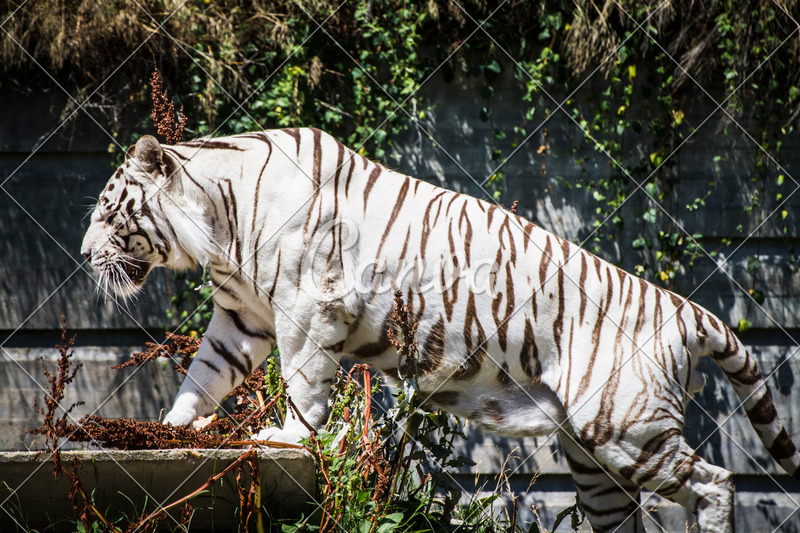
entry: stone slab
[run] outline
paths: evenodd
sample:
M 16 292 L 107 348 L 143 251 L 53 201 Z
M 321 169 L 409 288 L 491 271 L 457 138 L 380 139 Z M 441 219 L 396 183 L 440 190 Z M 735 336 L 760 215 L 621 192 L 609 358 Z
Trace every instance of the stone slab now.
M 221 450 L 89 451 L 62 452 L 62 461 L 68 467 L 75 458 L 81 461 L 80 476 L 85 492 L 95 494 L 96 506 L 109 516 L 137 517 L 143 510 L 150 512 L 193 492 L 243 454 L 244 450 Z M 49 531 L 74 531 L 73 508 L 69 498 L 70 486 L 66 476 L 54 480 L 52 455 L 48 453 L 26 452 L 2 452 L 0 456 L 0 531 L 22 531 L 53 526 Z M 258 451 L 263 505 L 279 516 L 299 516 L 315 498 L 315 470 L 313 458 L 306 451 L 285 449 L 262 449 Z M 236 530 L 238 524 L 235 509 L 238 499 L 235 470 L 220 479 L 211 489 L 191 501 L 195 511 L 190 524 L 190 530 Z M 172 529 L 177 525 L 169 516 L 162 524 Z
M 114 371 L 110 366 L 125 362 L 133 352 L 144 351 L 144 343 L 137 346 L 76 346 L 74 354 L 74 361 L 83 365 L 73 382 L 67 388 L 62 407 L 67 407 L 77 402 L 85 402 L 70 413 L 70 423 L 74 423 L 86 414 L 95 414 L 108 418 L 124 417 L 157 422 L 162 410 L 171 406 L 182 379 L 166 362 L 151 363 Z M 53 373 L 57 367 L 58 352 L 55 348 L 13 347 L 0 347 L 0 450 L 23 450 L 40 448 L 41 438 L 26 432 L 41 425 L 42 418 L 33 406 L 36 398 L 40 404 L 49 385 L 43 373 L 42 363 Z M 56 336 L 47 335 L 54 344 Z M 72 446 L 68 442 L 66 450 Z

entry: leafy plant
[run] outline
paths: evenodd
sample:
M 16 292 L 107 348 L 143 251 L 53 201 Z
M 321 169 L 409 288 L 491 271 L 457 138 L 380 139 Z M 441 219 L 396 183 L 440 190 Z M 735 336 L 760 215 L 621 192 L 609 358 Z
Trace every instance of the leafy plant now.
M 388 337 L 401 353 L 398 366 L 408 370 L 404 385 L 397 391 L 389 408 L 379 406 L 380 383 L 366 365 L 357 365 L 346 371 L 340 369 L 334 382 L 330 420 L 320 432 L 313 432 L 304 445 L 317 463 L 317 511 L 302 518 L 278 518 L 261 499 L 256 449 L 252 447 L 185 497 L 166 503 L 156 511 L 147 512 L 147 505 L 131 501 L 132 514 L 100 510 L 93 494 L 83 491 L 79 464 L 73 463 L 71 470 L 57 460 L 57 474 L 70 477 L 77 531 L 148 531 L 166 527 L 182 532 L 191 522 L 194 498 L 208 491 L 228 473 L 235 473 L 241 531 L 308 532 L 358 531 L 367 533 L 416 532 L 522 532 L 522 527 L 516 523 L 516 503 L 510 517 L 496 514 L 497 494 L 484 497 L 464 494 L 446 470 L 472 464 L 467 458 L 455 456 L 453 448 L 454 437 L 462 436 L 460 420 L 444 413 L 423 408 L 413 368 L 417 357 L 414 324 L 399 294 L 395 298 L 394 324 Z M 242 434 L 258 430 L 247 423 L 256 415 L 259 424 L 281 422 L 293 404 L 287 396 L 275 357 L 270 359 L 264 371 L 259 370 L 230 395 L 237 398 L 237 407 L 233 416 L 212 422 L 200 430 L 122 419 L 105 419 L 95 416 L 83 417 L 78 425 L 54 424 L 48 447 L 56 452 L 58 439 L 69 438 L 77 442 L 91 440 L 119 448 L 251 446 L 252 441 L 241 441 Z M 154 361 L 161 357 L 185 360 L 176 367 L 182 370 L 199 341 L 174 335 L 164 344 L 149 344 L 147 352 L 136 354 L 122 367 Z M 77 370 L 69 372 L 71 339 L 64 344 L 58 366 L 65 376 L 74 377 Z M 575 530 L 581 523 L 580 507 L 578 502 L 557 516 L 556 525 L 569 515 Z M 166 511 L 180 509 L 180 521 L 175 527 L 166 518 Z M 54 379 L 51 388 L 62 395 L 69 381 Z M 21 524 L 26 522 L 21 504 L 15 511 Z M 539 526 L 534 523 L 529 531 L 539 531 Z

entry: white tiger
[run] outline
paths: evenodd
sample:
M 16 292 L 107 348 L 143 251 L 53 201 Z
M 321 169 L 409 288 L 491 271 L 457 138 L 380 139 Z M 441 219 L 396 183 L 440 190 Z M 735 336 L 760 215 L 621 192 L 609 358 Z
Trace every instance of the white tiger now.
M 725 371 L 766 448 L 788 473 L 800 480 L 800 455 L 783 427 L 755 361 L 723 322 L 689 301 L 631 275 L 523 219 L 486 202 L 407 177 L 361 157 L 317 129 L 285 129 L 163 146 L 149 135 L 139 140 L 100 196 L 81 249 L 99 275 L 101 283 L 126 296 L 136 292 L 154 266 L 183 269 L 207 262 L 215 289 L 214 312 L 205 337 L 165 422 L 183 426 L 214 410 L 218 401 L 263 361 L 277 343 L 290 395 L 305 420 L 316 429 L 326 423 L 328 394 L 340 358 L 364 360 L 391 379 L 411 373 L 387 339 L 394 292 L 379 287 L 400 288 L 419 327 L 418 385 L 428 401 L 504 435 L 531 436 L 558 432 L 585 511 L 594 531 L 644 531 L 638 499 L 642 485 L 696 513 L 701 532 L 732 532 L 732 474 L 699 458 L 682 437 L 685 402 L 704 382 L 694 369 L 700 357 L 708 355 Z M 257 438 L 297 443 L 309 429 L 290 415 L 282 429 L 264 429 Z M 484 284 L 469 284 L 464 272 L 473 272 Z M 457 274 L 446 278 L 443 265 L 450 265 Z

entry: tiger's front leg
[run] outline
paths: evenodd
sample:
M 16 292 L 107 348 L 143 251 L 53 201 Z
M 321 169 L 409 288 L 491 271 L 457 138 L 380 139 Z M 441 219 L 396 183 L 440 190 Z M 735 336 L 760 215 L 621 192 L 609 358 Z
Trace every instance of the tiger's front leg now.
M 172 408 L 163 420 L 164 424 L 188 425 L 201 416 L 212 414 L 219 402 L 234 388 L 238 385 L 271 353 L 275 344 L 275 334 L 269 324 L 264 323 L 253 314 L 247 311 L 235 311 L 217 304 L 203 340 L 197 353 L 190 364 L 186 378 L 182 384 Z

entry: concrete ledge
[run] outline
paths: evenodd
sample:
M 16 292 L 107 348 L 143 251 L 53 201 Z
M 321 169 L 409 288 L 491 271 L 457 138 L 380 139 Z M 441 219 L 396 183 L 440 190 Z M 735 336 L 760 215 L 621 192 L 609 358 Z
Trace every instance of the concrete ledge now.
M 193 492 L 243 454 L 245 450 L 221 450 L 89 451 L 62 452 L 62 461 L 69 469 L 74 458 L 81 461 L 80 477 L 87 494 L 93 492 L 97 507 L 110 518 L 124 516 L 133 519 L 145 511 L 154 512 L 160 504 L 167 504 Z M 75 531 L 69 527 L 74 515 L 69 495 L 69 479 L 62 475 L 57 481 L 53 476 L 52 454 L 33 452 L 2 452 L 0 456 L 0 532 L 26 531 L 56 524 L 50 531 Z M 315 466 L 311 455 L 302 450 L 284 449 L 263 449 L 258 452 L 262 492 L 262 504 L 279 516 L 290 516 L 314 509 L 307 504 L 315 499 Z M 191 530 L 236 530 L 238 516 L 235 512 L 238 496 L 234 469 L 203 494 L 190 502 L 196 510 L 191 522 Z M 168 517 L 162 524 L 171 528 L 177 525 Z M 178 517 L 179 507 L 172 515 Z

